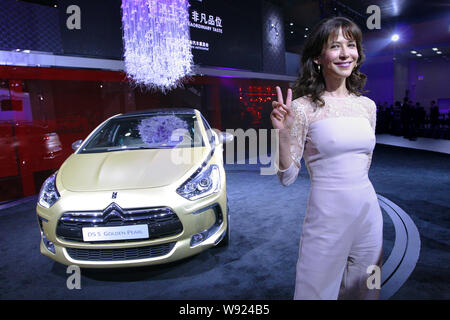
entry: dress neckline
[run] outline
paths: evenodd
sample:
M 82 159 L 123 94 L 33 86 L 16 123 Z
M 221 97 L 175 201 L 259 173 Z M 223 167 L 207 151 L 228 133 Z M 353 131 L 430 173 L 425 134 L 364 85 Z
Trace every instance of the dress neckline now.
M 345 97 L 341 97 L 327 96 L 322 95 L 321 98 L 339 99 L 344 99 L 353 98 L 355 95 L 352 93 L 349 94 L 349 95 Z

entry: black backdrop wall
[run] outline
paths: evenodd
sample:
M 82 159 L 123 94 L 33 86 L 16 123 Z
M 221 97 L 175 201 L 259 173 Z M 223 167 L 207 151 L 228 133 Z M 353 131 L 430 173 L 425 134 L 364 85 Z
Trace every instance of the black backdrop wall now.
M 1 0 L 0 5 L 0 50 L 27 50 L 47 52 L 59 55 L 79 56 L 123 60 L 123 53 L 121 11 L 121 0 L 58 0 L 57 7 L 46 6 L 23 1 L 9 0 Z M 285 74 L 285 52 L 283 22 L 281 9 L 263 0 L 229 0 L 225 1 L 209 0 L 190 0 L 189 13 L 192 49 L 195 64 L 199 65 L 238 69 L 259 72 Z M 80 28 L 69 28 L 67 24 L 74 12 L 67 9 L 73 5 L 79 6 Z
M 90 56 L 121 60 L 123 56 L 122 29 L 121 14 L 121 0 L 98 0 L 94 1 L 90 0 L 58 0 L 59 25 L 61 32 L 62 43 L 64 54 L 71 55 L 75 55 Z M 67 26 L 67 21 L 72 15 L 66 11 L 72 5 L 77 5 L 80 9 L 80 29 L 74 28 L 70 30 Z

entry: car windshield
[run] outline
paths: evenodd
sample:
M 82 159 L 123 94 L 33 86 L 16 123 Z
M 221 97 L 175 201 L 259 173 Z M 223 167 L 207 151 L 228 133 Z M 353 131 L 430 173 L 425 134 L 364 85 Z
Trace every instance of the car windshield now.
M 112 119 L 105 124 L 91 137 L 86 145 L 79 153 L 107 152 L 112 151 L 142 149 L 161 149 L 184 148 L 200 147 L 204 146 L 203 140 L 196 115 L 192 114 L 156 114 L 152 115 L 144 115 L 116 118 Z

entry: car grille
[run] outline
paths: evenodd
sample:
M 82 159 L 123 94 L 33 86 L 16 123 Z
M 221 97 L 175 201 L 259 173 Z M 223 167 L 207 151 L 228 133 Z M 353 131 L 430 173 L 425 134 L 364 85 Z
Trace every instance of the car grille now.
M 149 237 L 148 240 L 158 239 L 175 235 L 181 233 L 183 229 L 182 224 L 177 215 L 169 207 L 162 207 L 126 210 L 113 203 L 104 210 L 100 211 L 66 212 L 61 216 L 58 222 L 56 233 L 59 238 L 66 240 L 78 242 L 83 242 L 82 229 L 86 227 L 110 227 L 148 224 Z M 141 241 L 144 239 L 135 239 L 133 240 L 95 241 L 95 243 L 113 243 L 120 242 Z
M 113 249 L 88 249 L 70 248 L 66 248 L 68 254 L 72 259 L 80 261 L 120 261 L 144 259 L 158 257 L 168 254 L 173 249 L 175 242 L 143 247 Z

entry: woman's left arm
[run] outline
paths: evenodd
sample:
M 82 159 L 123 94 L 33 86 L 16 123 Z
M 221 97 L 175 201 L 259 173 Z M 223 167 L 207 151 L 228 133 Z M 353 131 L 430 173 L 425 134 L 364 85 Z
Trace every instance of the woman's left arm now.
M 373 130 L 374 135 L 375 135 L 376 123 L 377 108 L 376 103 L 371 100 L 370 99 L 370 104 L 366 107 L 368 107 L 368 113 L 369 119 L 368 117 L 371 126 Z M 369 153 L 368 157 L 367 172 L 369 172 L 370 166 L 371 166 L 373 151 Z

